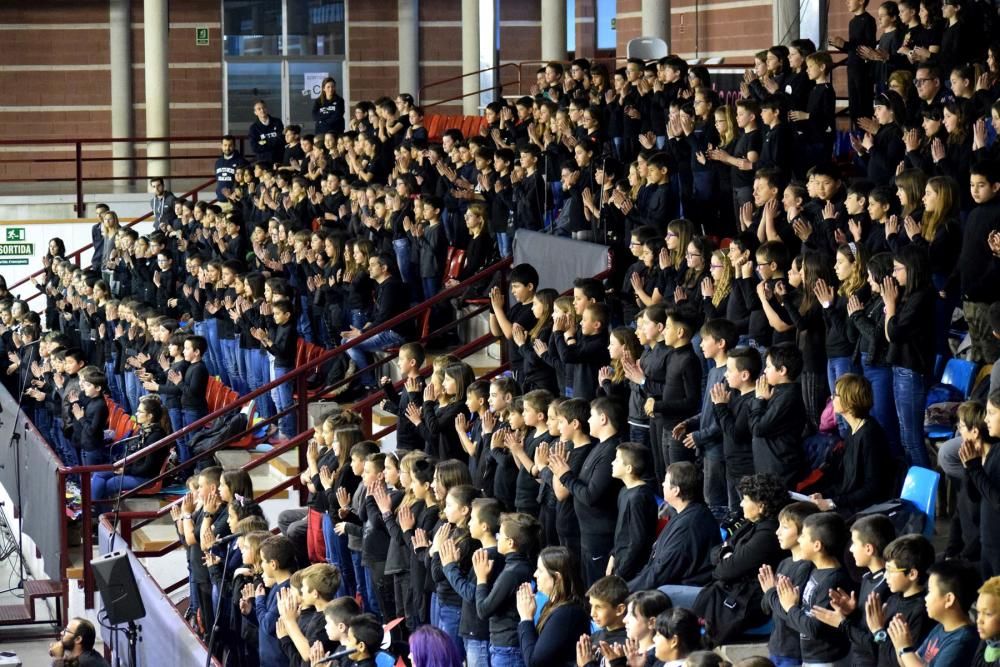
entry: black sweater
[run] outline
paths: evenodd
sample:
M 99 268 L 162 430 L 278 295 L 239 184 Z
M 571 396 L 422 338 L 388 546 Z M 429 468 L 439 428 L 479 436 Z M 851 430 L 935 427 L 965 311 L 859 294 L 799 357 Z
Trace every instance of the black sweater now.
M 862 577 L 857 597 L 858 604 L 854 612 L 842 622 L 840 628 L 846 633 L 851 644 L 851 667 L 874 667 L 877 663 L 877 649 L 871 632 L 867 624 L 865 608 L 861 601 L 867 601 L 872 592 L 876 592 L 881 603 L 885 602 L 889 594 L 889 590 L 885 579 L 885 569 L 875 573 L 866 571 Z
M 541 632 L 538 632 L 533 621 L 519 621 L 518 632 L 523 660 L 526 667 L 572 667 L 576 665 L 576 643 L 581 635 L 589 633 L 590 623 L 589 615 L 582 605 L 577 603 L 560 605 L 550 613 Z
M 830 608 L 830 600 L 829 591 L 839 588 L 849 592 L 854 589 L 854 584 L 845 568 L 841 566 L 833 568 L 814 568 L 805 586 L 802 590 L 800 603 L 787 611 L 788 626 L 800 633 L 800 649 L 803 662 L 835 662 L 846 656 L 849 650 L 849 643 L 846 636 L 837 628 L 832 628 L 816 619 L 810 612 L 814 606 Z
M 612 554 L 614 558 L 614 574 L 627 581 L 637 575 L 647 560 L 656 534 L 658 509 L 654 492 L 648 483 L 631 488 L 624 487 L 619 491 L 614 543 Z
M 409 419 L 405 417 L 407 407 L 411 402 L 420 403 L 413 398 L 423 393 L 423 381 L 422 377 L 419 381 L 420 386 L 417 391 L 412 394 L 406 390 L 398 391 L 391 382 L 382 385 L 386 398 L 384 404 L 384 409 L 398 417 L 396 434 L 397 450 L 424 450 L 424 441 L 419 432 L 418 427 L 412 424 Z
M 518 629 L 519 617 L 516 607 L 516 591 L 521 584 L 532 580 L 535 567 L 534 559 L 520 553 L 511 553 L 506 556 L 503 568 L 491 585 L 485 584 L 476 584 L 476 610 L 481 619 L 489 619 L 490 643 L 494 646 L 519 646 Z
M 772 615 L 773 629 L 768 642 L 768 650 L 770 655 L 796 659 L 801 657 L 801 651 L 799 633 L 792 629 L 788 622 L 787 616 L 783 610 L 779 602 L 776 588 L 772 588 L 763 596 L 762 607 L 765 612 Z M 783 575 L 789 578 L 794 586 L 802 589 L 808 580 L 813 568 L 812 563 L 805 560 L 794 561 L 790 556 L 780 562 L 775 572 L 776 575 Z
M 1000 452 L 995 444 L 984 459 L 980 458 L 971 459 L 966 466 L 966 473 L 974 486 L 981 496 L 980 505 L 980 526 L 1000 526 Z M 981 537 L 984 559 L 988 552 L 995 553 L 1000 547 L 997 535 L 993 530 L 981 530 Z M 995 555 L 991 560 L 995 560 Z
M 578 331 L 574 343 L 567 343 L 564 332 L 556 332 L 553 337 L 560 359 L 566 364 L 572 364 L 573 375 L 571 384 L 574 397 L 589 401 L 597 396 L 599 370 L 610 362 L 608 352 L 609 334 L 604 330 L 594 335 L 584 335 Z
M 729 480 L 739 480 L 745 475 L 753 475 L 755 469 L 753 457 L 752 434 L 749 418 L 751 403 L 754 399 L 754 393 L 741 394 L 737 391 L 732 391 L 729 403 L 714 404 L 713 408 L 723 434 L 723 449 L 726 462 L 726 475 Z
M 202 360 L 189 365 L 185 371 L 182 380 L 179 384 L 181 391 L 181 408 L 185 410 L 197 411 L 207 413 L 208 409 L 207 396 L 207 388 L 209 376 L 206 365 Z
M 1000 260 L 993 256 L 987 244 L 989 234 L 993 231 L 1000 230 L 1000 197 L 995 197 L 989 201 L 974 208 L 966 221 L 961 253 L 957 268 L 960 276 L 963 299 L 974 302 L 991 303 L 1000 300 Z
M 104 449 L 104 430 L 108 423 L 108 409 L 103 395 L 99 395 L 93 398 L 82 396 L 79 401 L 84 410 L 84 414 L 79 420 L 75 420 L 72 425 L 72 439 L 74 444 L 84 451 L 95 451 Z
M 266 348 L 269 354 L 273 356 L 275 367 L 288 371 L 295 368 L 298 336 L 294 321 L 290 320 L 283 325 L 279 325 L 271 321 L 268 326 L 268 336 L 271 342 Z
M 806 462 L 802 446 L 802 435 L 805 424 L 805 409 L 799 384 L 794 382 L 775 386 L 770 400 L 755 398 L 751 401 L 749 421 L 753 437 L 752 448 L 756 473 L 769 472 L 777 475 L 790 487 L 805 474 Z
M 622 485 L 620 481 L 612 477 L 611 470 L 620 438 L 614 436 L 591 447 L 579 473 L 569 470 L 560 477 L 560 482 L 569 490 L 573 497 L 573 505 L 580 527 L 581 542 L 586 544 L 590 536 L 610 536 L 614 535 L 618 512 L 617 497 Z
M 690 343 L 672 350 L 667 358 L 663 389 L 659 399 L 654 401 L 654 411 L 658 417 L 662 417 L 665 423 L 674 423 L 698 413 L 701 397 L 702 365 Z
M 636 576 L 628 582 L 629 590 L 634 592 L 651 589 L 668 584 L 699 586 L 709 583 L 712 575 L 711 550 L 722 541 L 718 523 L 704 503 L 691 503 L 679 513 L 672 517 L 655 541 L 649 561 Z
M 888 361 L 891 365 L 907 368 L 926 376 L 933 370 L 935 339 L 934 327 L 927 324 L 934 322 L 936 294 L 929 287 L 903 297 L 901 302 L 897 304 L 897 313 L 887 322 L 886 331 L 889 340 Z
M 467 558 L 460 562 L 453 562 L 443 567 L 442 571 L 451 587 L 462 598 L 462 610 L 459 631 L 463 637 L 480 640 L 489 640 L 489 624 L 488 619 L 480 619 L 476 610 L 476 593 L 477 583 L 476 576 L 471 567 L 471 560 L 472 552 L 470 551 Z M 493 564 L 494 572 L 503 569 L 504 559 L 497 551 L 496 547 L 486 547 L 486 551 Z
M 830 471 L 824 481 L 823 495 L 835 503 L 838 512 L 846 516 L 852 516 L 860 510 L 893 497 L 895 490 L 888 480 L 889 471 L 893 468 L 892 460 L 884 430 L 874 418 L 867 418 L 856 432 L 849 433 L 844 442 L 844 451 L 840 467 Z

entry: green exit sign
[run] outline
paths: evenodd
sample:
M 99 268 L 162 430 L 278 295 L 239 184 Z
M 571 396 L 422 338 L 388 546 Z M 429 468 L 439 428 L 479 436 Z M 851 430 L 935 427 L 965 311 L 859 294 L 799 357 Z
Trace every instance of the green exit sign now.
M 5 229 L 5 240 L 9 242 L 12 241 L 23 241 L 26 239 L 25 228 L 19 228 L 14 227 Z
M 196 46 L 209 46 L 209 27 L 195 27 L 196 35 Z

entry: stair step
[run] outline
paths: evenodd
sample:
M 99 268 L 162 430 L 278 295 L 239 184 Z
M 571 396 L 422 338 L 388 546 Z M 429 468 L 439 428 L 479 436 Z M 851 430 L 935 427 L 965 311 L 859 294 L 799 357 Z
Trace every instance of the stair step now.
M 381 428 L 393 425 L 397 423 L 397 416 L 385 410 L 378 405 L 374 405 L 372 411 L 372 424 Z
M 271 460 L 270 465 L 277 473 L 283 477 L 287 477 L 299 474 L 298 458 L 298 454 L 296 450 L 291 450 Z
M 28 580 L 25 584 L 24 591 L 27 598 L 44 598 L 61 596 L 63 592 L 61 582 L 50 580 Z
M 133 532 L 132 539 L 132 549 L 135 551 L 155 551 L 163 549 L 179 539 L 172 523 L 151 523 Z
M 0 625 L 13 625 L 33 620 L 32 615 L 27 607 L 23 604 L 14 604 L 10 605 L 0 605 Z

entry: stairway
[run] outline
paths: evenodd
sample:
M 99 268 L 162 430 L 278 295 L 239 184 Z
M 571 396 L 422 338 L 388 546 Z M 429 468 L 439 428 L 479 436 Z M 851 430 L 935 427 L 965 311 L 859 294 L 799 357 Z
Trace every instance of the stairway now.
M 24 586 L 24 600 L 19 604 L 0 605 L 0 626 L 6 626 L 40 624 L 62 624 L 60 600 L 64 594 L 61 583 L 50 580 L 28 580 Z M 55 598 L 56 617 L 54 621 L 50 619 L 40 619 L 36 617 L 35 608 L 35 600 Z

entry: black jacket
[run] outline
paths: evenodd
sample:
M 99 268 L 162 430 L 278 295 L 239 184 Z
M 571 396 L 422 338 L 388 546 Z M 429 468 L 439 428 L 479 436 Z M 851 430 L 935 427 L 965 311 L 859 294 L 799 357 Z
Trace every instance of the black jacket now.
M 82 395 L 78 401 L 84 410 L 83 416 L 72 423 L 72 442 L 84 451 L 95 451 L 104 449 L 104 431 L 108 423 L 108 409 L 103 394 L 91 399 Z
M 824 478 L 823 495 L 834 502 L 839 513 L 849 517 L 870 506 L 890 499 L 896 495 L 891 473 L 894 467 L 884 430 L 874 418 L 867 418 L 857 432 L 848 434 L 844 441 L 844 450 L 840 466 L 835 466 Z
M 532 580 L 535 567 L 534 559 L 520 553 L 511 553 L 506 556 L 503 568 L 491 584 L 476 584 L 476 611 L 481 619 L 489 619 L 490 643 L 494 646 L 519 646 L 518 628 L 519 616 L 516 607 L 516 592 L 521 584 Z
M 711 550 L 722 541 L 718 523 L 704 503 L 691 503 L 680 512 L 672 517 L 655 541 L 649 561 L 636 577 L 628 581 L 628 589 L 633 592 L 652 589 L 669 584 L 703 586 L 712 579 Z
M 926 376 L 933 371 L 935 340 L 934 327 L 928 326 L 928 322 L 934 322 L 936 293 L 931 289 L 926 288 L 902 297 L 902 301 L 897 304 L 897 313 L 886 323 L 886 333 L 889 340 L 888 359 L 889 364 L 910 369 Z
M 589 634 L 590 626 L 590 616 L 580 603 L 569 603 L 553 609 L 540 633 L 537 629 L 533 621 L 521 621 L 518 626 L 518 632 L 523 660 L 526 667 L 572 667 L 576 665 L 575 647 L 577 641 L 582 634 Z
M 802 435 L 805 424 L 805 410 L 800 385 L 796 382 L 775 386 L 770 400 L 755 398 L 751 401 L 749 420 L 753 437 L 752 448 L 756 473 L 769 472 L 778 475 L 790 487 L 806 473 L 806 462 L 802 445 Z
M 596 335 L 584 335 L 578 330 L 573 344 L 567 342 L 563 331 L 555 332 L 552 337 L 556 345 L 557 352 L 561 360 L 567 365 L 572 364 L 573 373 L 572 384 L 574 397 L 589 401 L 597 396 L 599 370 L 609 363 L 608 347 L 609 335 L 604 329 Z
M 663 388 L 660 396 L 654 400 L 654 411 L 657 416 L 663 418 L 666 423 L 674 423 L 698 413 L 701 399 L 702 365 L 690 343 L 681 347 L 673 349 L 667 357 Z
M 614 560 L 614 574 L 626 580 L 636 576 L 648 559 L 651 548 L 656 535 L 658 509 L 655 493 L 649 484 L 642 484 L 632 488 L 621 488 L 618 498 L 614 545 L 612 553 Z
M 588 536 L 612 536 L 615 531 L 618 511 L 617 500 L 622 483 L 611 475 L 612 462 L 615 457 L 619 438 L 616 436 L 592 446 L 578 474 L 570 470 L 560 476 L 560 481 L 572 494 L 574 507 L 580 526 L 581 541 L 586 544 Z

